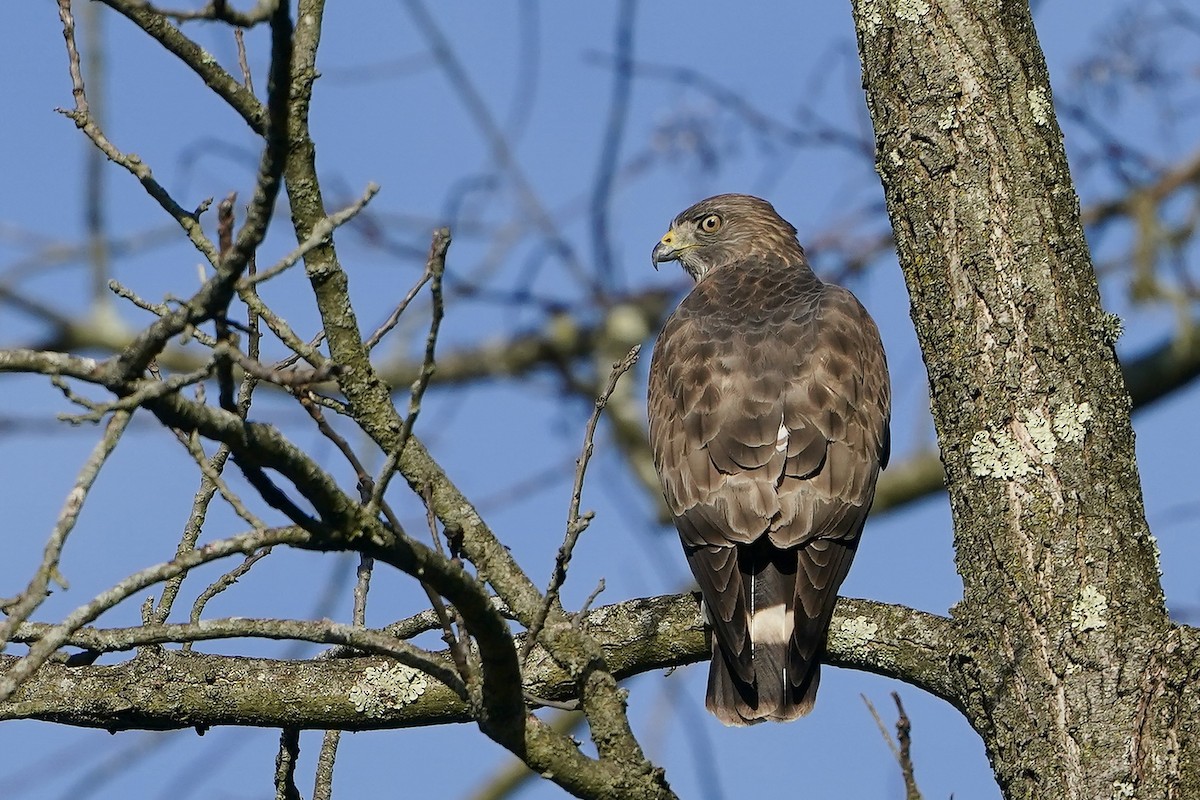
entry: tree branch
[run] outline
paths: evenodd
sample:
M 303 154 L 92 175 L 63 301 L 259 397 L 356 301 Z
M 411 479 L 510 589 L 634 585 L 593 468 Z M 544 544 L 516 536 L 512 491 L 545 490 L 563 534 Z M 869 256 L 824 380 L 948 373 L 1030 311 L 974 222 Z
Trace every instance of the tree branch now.
M 48 662 L 7 703 L 0 703 L 0 719 L 45 719 L 71 725 L 110 729 L 170 729 L 192 726 L 243 725 L 358 730 L 409 727 L 473 720 L 469 705 L 441 683 L 429 683 L 422 694 L 406 702 L 388 702 L 365 709 L 354 705 L 365 682 L 382 679 L 366 670 L 386 668 L 389 662 L 373 657 L 284 661 L 161 651 L 115 665 L 70 667 Z M 948 660 L 956 645 L 952 620 L 901 607 L 856 599 L 841 599 L 831 625 L 826 663 L 902 679 L 945 698 L 953 694 Z M 612 675 L 622 679 L 643 673 L 707 660 L 711 655 L 695 595 L 683 594 L 631 600 L 587 612 L 581 624 L 599 642 Z M 79 629 L 63 643 L 91 649 L 119 640 L 123 647 L 136 643 L 196 640 L 241 634 L 278 621 L 212 620 L 195 624 L 105 630 Z M 540 696 L 563 701 L 578 696 L 578 685 L 542 648 L 534 648 L 526 668 L 525 688 Z M 357 645 L 394 651 L 397 641 L 377 632 L 326 623 L 293 623 L 306 641 L 319 625 Z M 45 629 L 26 625 L 22 630 L 27 639 Z M 13 657 L 2 657 L 0 668 L 12 666 Z M 449 670 L 449 655 L 435 654 Z M 226 680 L 210 681 L 212 674 L 221 674 Z

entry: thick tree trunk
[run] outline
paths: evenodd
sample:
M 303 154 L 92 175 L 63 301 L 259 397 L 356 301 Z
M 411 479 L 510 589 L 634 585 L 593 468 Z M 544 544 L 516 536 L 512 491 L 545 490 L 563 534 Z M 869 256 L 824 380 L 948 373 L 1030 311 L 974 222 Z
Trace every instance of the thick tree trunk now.
M 1026 3 L 916 0 L 852 0 L 867 98 L 876 133 L 877 161 L 930 381 L 934 415 L 950 492 L 964 599 L 953 612 L 963 647 L 950 667 L 957 683 L 957 704 L 983 738 L 1006 798 L 1200 798 L 1196 632 L 1169 623 L 1158 576 L 1156 547 L 1145 522 L 1126 392 L 1112 346 L 1120 324 L 1103 312 L 1052 103 L 1047 71 Z

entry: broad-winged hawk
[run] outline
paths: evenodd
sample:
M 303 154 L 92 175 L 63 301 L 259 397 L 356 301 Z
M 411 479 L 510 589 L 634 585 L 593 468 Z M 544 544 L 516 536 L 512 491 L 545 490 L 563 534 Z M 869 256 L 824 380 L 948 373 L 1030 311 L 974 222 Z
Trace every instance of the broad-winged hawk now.
M 679 214 L 653 251 L 653 263 L 677 260 L 697 283 L 666 322 L 655 348 L 649 375 L 649 429 L 655 464 L 692 572 L 698 581 L 713 634 L 706 707 L 727 725 L 794 719 L 811 711 L 819 681 L 819 662 L 838 590 L 848 570 L 874 496 L 876 480 L 889 455 L 890 388 L 884 352 L 875 323 L 850 291 L 821 281 L 810 268 L 792 227 L 764 199 L 729 193 L 708 198 Z

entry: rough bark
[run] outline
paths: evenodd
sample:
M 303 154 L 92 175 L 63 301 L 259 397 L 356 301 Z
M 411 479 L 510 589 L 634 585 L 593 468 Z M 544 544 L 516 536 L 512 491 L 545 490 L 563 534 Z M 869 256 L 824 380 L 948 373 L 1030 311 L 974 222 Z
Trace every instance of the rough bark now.
M 961 650 L 953 656 L 956 702 L 983 738 L 1003 793 L 1009 798 L 1200 797 L 1195 730 L 1194 646 L 1180 647 L 1193 633 L 1173 627 L 1165 613 L 1153 540 L 1145 521 L 1126 390 L 1113 347 L 1114 325 L 1101 306 L 1059 129 L 1053 113 L 1048 75 L 1026 3 L 1004 3 L 853 0 L 867 100 L 876 131 L 877 161 L 930 381 L 933 410 L 949 489 L 964 597 L 953 613 Z

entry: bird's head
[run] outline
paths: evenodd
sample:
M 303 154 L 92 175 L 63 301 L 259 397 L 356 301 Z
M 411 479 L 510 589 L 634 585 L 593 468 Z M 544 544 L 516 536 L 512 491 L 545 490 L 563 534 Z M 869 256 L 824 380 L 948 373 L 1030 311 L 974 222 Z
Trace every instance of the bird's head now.
M 776 258 L 791 263 L 803 263 L 803 251 L 796 238 L 796 229 L 778 215 L 770 203 L 754 196 L 737 194 L 722 194 L 705 199 L 687 209 L 675 217 L 668 231 L 655 246 L 652 252 L 652 262 L 656 269 L 660 262 L 678 261 L 697 282 L 712 270 L 731 263 L 757 258 Z

